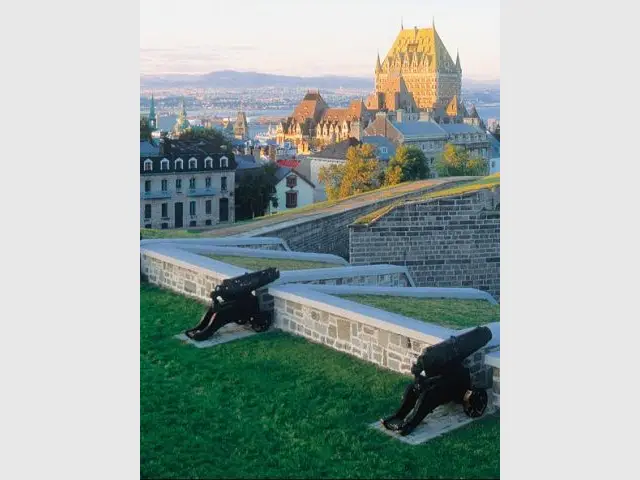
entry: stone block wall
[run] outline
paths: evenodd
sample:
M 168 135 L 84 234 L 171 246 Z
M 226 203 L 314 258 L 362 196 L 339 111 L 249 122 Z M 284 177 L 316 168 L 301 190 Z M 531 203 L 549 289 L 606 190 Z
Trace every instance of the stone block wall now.
M 271 229 L 257 236 L 277 237 L 286 241 L 291 250 L 302 252 L 329 253 L 337 255 L 349 260 L 349 230 L 348 226 L 360 217 L 379 209 L 403 198 L 408 199 L 415 198 L 426 193 L 451 188 L 452 183 L 426 188 L 422 190 L 391 198 L 382 199 L 374 203 L 338 213 L 317 217 L 278 229 Z
M 155 284 L 200 301 L 204 303 L 210 303 L 210 292 L 226 278 L 212 271 L 208 273 L 196 267 L 189 268 L 185 266 L 159 259 L 149 254 L 142 253 L 141 258 L 141 264 L 142 272 L 145 276 L 148 282 Z
M 420 354 L 429 344 L 424 341 L 414 337 L 401 335 L 379 327 L 334 314 L 293 301 L 276 297 L 274 304 L 274 327 L 304 337 L 309 340 L 349 354 L 388 369 L 404 374 L 411 375 L 410 368 Z M 487 388 L 490 384 L 490 367 L 484 366 L 484 352 L 477 352 L 465 361 L 465 365 L 470 369 L 474 384 Z
M 367 225 L 351 225 L 349 244 L 351 265 L 363 265 L 381 263 L 407 266 L 417 286 L 452 287 L 472 287 L 486 291 L 498 298 L 500 293 L 500 219 L 498 191 L 484 190 L 454 197 L 445 197 L 422 202 L 408 203 L 397 207 L 386 215 Z

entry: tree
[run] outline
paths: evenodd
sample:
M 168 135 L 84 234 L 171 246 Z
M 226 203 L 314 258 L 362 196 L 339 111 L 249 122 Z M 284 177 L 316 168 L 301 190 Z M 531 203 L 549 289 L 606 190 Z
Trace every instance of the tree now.
M 197 141 L 197 140 L 205 142 L 211 145 L 212 149 L 220 151 L 222 146 L 226 146 L 226 150 L 230 152 L 232 148 L 231 143 L 228 138 L 219 130 L 212 128 L 194 126 L 180 133 L 179 138 L 180 140 L 193 141 Z
M 379 175 L 379 167 L 378 162 L 375 156 L 375 150 L 373 146 L 369 144 L 363 144 L 358 146 L 350 147 L 347 151 L 345 163 L 340 165 L 333 165 L 321 168 L 319 174 L 319 181 L 325 184 L 325 189 L 328 200 L 334 200 L 344 198 L 356 194 L 372 190 L 378 187 L 380 183 L 378 179 Z
M 150 128 L 149 127 L 149 121 L 148 117 L 144 116 L 140 116 L 140 141 L 151 141 L 152 138 L 151 133 L 152 133 Z
M 474 176 L 487 174 L 488 169 L 488 162 L 484 159 L 476 155 L 471 155 L 465 148 L 457 146 L 451 144 L 447 144 L 442 155 L 438 159 L 435 163 L 435 168 L 439 176 L 443 177 L 450 176 Z
M 278 167 L 274 162 L 271 162 L 255 173 L 247 173 L 237 182 L 235 191 L 236 219 L 239 220 L 251 219 L 257 216 L 264 216 L 270 203 L 277 208 L 277 200 L 275 186 L 277 182 L 275 175 Z
M 385 183 L 388 185 L 394 185 L 401 182 L 417 180 L 428 178 L 430 173 L 424 153 L 418 148 L 414 146 L 401 145 L 397 149 L 395 154 L 390 161 L 385 174 Z

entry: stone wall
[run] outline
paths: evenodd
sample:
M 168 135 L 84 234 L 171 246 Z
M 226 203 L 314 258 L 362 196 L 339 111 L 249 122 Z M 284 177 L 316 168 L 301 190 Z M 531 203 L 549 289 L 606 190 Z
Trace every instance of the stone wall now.
M 381 263 L 407 266 L 418 286 L 457 287 L 474 287 L 488 292 L 499 299 L 500 291 L 500 211 L 495 207 L 499 205 L 499 188 L 496 192 L 484 190 L 454 197 L 445 197 L 422 202 L 406 203 L 395 208 L 389 213 L 367 225 L 350 225 L 350 263 L 355 266 Z
M 141 265 L 142 273 L 149 282 L 203 302 L 208 303 L 211 301 L 210 292 L 228 276 L 223 275 L 214 271 L 207 271 L 197 267 L 178 263 L 173 261 L 169 258 L 164 259 L 151 252 L 141 254 Z
M 435 327 L 441 333 L 436 336 L 425 335 L 418 331 L 405 330 L 405 334 L 400 333 L 394 324 L 374 320 L 370 321 L 361 315 L 336 314 L 334 309 L 324 308 L 317 302 L 313 302 L 315 306 L 310 306 L 303 297 L 297 301 L 272 289 L 274 297 L 274 327 L 306 338 L 311 341 L 319 343 L 397 372 L 411 375 L 410 368 L 422 351 L 428 346 L 439 342 L 453 334 L 452 330 Z M 488 389 L 492 381 L 491 367 L 486 366 L 484 362 L 485 352 L 479 351 L 465 361 L 465 365 L 470 369 L 474 385 Z
M 331 253 L 349 260 L 349 226 L 358 218 L 390 204 L 403 198 L 408 199 L 415 198 L 429 192 L 450 188 L 452 184 L 448 183 L 409 193 L 402 196 L 396 196 L 392 198 L 386 198 L 367 205 L 338 213 L 312 218 L 294 223 L 280 228 L 276 227 L 260 233 L 255 236 L 269 236 L 278 237 L 286 241 L 291 250 L 302 252 Z

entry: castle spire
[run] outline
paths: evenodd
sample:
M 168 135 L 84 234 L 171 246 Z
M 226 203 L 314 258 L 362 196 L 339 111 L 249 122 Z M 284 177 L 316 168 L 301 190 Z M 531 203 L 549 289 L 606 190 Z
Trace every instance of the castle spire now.
M 461 71 L 461 68 L 459 56 L 459 49 L 457 49 L 456 62 L 456 69 L 459 71 Z
M 432 16 L 432 28 L 435 32 L 435 18 L 436 17 Z
M 405 29 L 403 27 L 403 17 L 401 17 L 401 30 Z
M 153 92 L 152 92 L 150 104 L 150 108 L 148 120 L 148 124 L 150 129 L 152 130 L 156 130 L 157 119 L 155 111 L 155 105 Z
M 378 50 L 376 66 L 375 71 L 375 73 L 378 73 L 382 71 L 381 63 L 380 61 L 379 50 Z

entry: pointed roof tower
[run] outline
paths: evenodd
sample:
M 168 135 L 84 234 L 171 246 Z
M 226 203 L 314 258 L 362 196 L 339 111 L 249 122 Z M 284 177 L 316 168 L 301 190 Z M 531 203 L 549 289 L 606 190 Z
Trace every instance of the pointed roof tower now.
M 459 51 L 457 48 L 456 63 L 456 69 L 459 71 L 457 72 L 461 72 L 461 68 L 459 56 Z
M 401 31 L 404 30 L 403 25 L 403 19 L 401 16 Z
M 377 60 L 375 69 L 375 73 L 380 73 L 382 70 L 379 53 L 379 51 L 378 50 L 377 56 Z
M 152 93 L 150 103 L 150 109 L 149 116 L 150 118 L 155 117 L 155 109 L 154 96 L 152 91 Z

